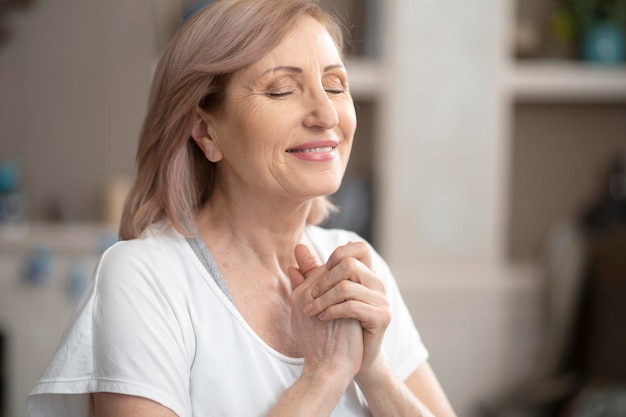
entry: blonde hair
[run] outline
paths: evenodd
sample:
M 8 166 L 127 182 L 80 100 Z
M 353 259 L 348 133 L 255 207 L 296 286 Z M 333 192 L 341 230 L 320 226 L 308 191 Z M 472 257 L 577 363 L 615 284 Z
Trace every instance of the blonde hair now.
M 215 178 L 215 164 L 207 160 L 190 136 L 192 115 L 199 104 L 207 111 L 218 111 L 223 108 L 226 89 L 233 73 L 257 61 L 274 48 L 303 17 L 312 17 L 326 27 L 341 53 L 343 46 L 342 32 L 338 23 L 312 0 L 222 0 L 209 5 L 194 15 L 177 33 L 167 48 L 156 69 L 149 100 L 148 109 L 140 135 L 137 156 L 137 176 L 125 203 L 119 231 L 121 240 L 136 238 L 150 225 L 166 219 L 176 230 L 186 235 L 195 234 L 194 217 L 196 212 L 212 194 Z M 312 203 L 307 223 L 321 223 L 334 207 L 327 197 L 318 197 Z

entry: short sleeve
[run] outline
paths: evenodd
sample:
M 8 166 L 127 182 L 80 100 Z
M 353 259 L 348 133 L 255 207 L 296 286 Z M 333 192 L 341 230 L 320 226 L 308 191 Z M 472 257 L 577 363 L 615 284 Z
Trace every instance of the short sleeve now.
M 388 266 L 376 252 L 374 258 L 375 270 L 379 277 L 384 281 L 391 310 L 392 319 L 387 329 L 383 343 L 383 351 L 392 369 L 402 380 L 406 380 L 420 365 L 428 359 L 429 353 L 422 340 L 411 315 L 405 303 L 398 286 Z
M 92 291 L 64 338 L 60 347 L 45 373 L 33 390 L 28 400 L 28 406 L 32 417 L 47 416 L 79 417 L 87 415 L 87 394 L 94 392 L 112 392 L 149 398 L 167 407 L 181 417 L 191 415 L 189 394 L 190 350 L 185 342 L 190 338 L 186 333 L 184 301 L 177 299 L 179 292 L 171 289 L 168 280 L 176 280 L 177 276 L 168 276 L 168 266 L 155 255 L 138 248 L 134 242 L 120 242 L 104 254 L 95 274 Z

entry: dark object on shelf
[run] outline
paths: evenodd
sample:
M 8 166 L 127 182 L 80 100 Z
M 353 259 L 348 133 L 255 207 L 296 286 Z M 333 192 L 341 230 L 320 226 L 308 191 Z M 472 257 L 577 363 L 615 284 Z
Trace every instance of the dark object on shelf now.
M 626 56 L 625 35 L 626 37 L 626 1 L 622 0 L 559 0 L 552 19 L 552 32 L 555 38 L 563 38 L 564 33 L 576 47 L 579 58 L 590 62 L 606 64 L 615 64 L 623 62 Z
M 345 51 L 347 55 L 354 55 L 362 57 L 374 57 L 379 55 L 380 51 L 380 43 L 381 39 L 380 35 L 379 24 L 380 13 L 378 8 L 380 7 L 380 0 L 321 0 L 320 3 L 324 9 L 336 16 L 344 26 L 344 35 L 347 47 Z
M 332 197 L 333 202 L 339 207 L 339 211 L 332 214 L 322 226 L 328 228 L 339 228 L 353 231 L 372 243 L 372 208 L 373 202 L 372 191 L 372 187 L 370 182 L 359 177 L 347 176 L 344 179 L 340 188 Z
M 32 7 L 36 1 L 34 0 L 0 0 L 0 13 L 13 9 Z
M 626 387 L 610 388 L 597 387 L 584 390 L 575 402 L 573 407 L 574 411 L 569 414 L 573 417 L 622 417 L 626 416 Z
M 35 0 L 0 0 L 0 46 L 4 43 L 10 38 L 11 32 L 11 27 L 9 22 L 5 17 L 6 13 L 14 9 L 24 9 L 32 6 L 35 2 Z
M 582 32 L 599 23 L 608 22 L 613 22 L 623 27 L 626 23 L 626 3 L 622 0 L 562 0 L 565 7 L 569 10 L 572 15 L 578 30 Z
M 541 350 L 537 367 L 526 380 L 481 406 L 480 413 L 484 416 L 503 417 L 507 416 L 616 417 L 625 416 L 626 404 L 626 301 L 626 176 L 624 160 L 618 156 L 611 164 L 608 175 L 603 182 L 603 191 L 576 222 L 570 222 L 554 240 L 554 230 L 547 242 L 547 265 L 559 265 L 554 260 L 560 257 L 562 269 L 546 268 L 547 297 L 553 306 L 562 305 L 559 309 L 547 308 L 545 318 L 545 342 Z M 568 241 L 568 245 L 553 245 L 560 241 Z M 560 303 L 554 303 L 556 296 L 561 298 Z M 562 232 L 569 229 L 569 234 Z
M 583 215 L 582 221 L 585 228 L 591 233 L 597 233 L 618 226 L 626 226 L 626 161 L 620 156 L 616 156 L 613 160 L 610 166 L 606 177 L 604 181 L 605 186 L 595 203 L 588 208 Z
M 608 64 L 617 64 L 624 61 L 626 53 L 626 48 L 624 40 L 625 32 L 618 24 L 610 22 L 605 22 L 594 25 L 585 31 L 582 36 L 581 47 L 581 55 L 583 59 L 590 62 Z

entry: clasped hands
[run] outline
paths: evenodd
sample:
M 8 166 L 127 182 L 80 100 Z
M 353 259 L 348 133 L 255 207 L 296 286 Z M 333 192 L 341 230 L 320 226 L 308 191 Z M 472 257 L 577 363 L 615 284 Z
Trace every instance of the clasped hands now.
M 383 282 L 377 277 L 373 270 L 370 250 L 364 242 L 351 242 L 335 249 L 326 264 L 320 265 L 306 245 L 296 245 L 295 252 L 298 268 L 293 267 L 289 269 L 289 275 L 292 285 L 292 329 L 305 358 L 305 371 L 328 370 L 335 372 L 342 372 L 351 379 L 371 374 L 382 359 L 380 354 L 383 337 L 391 316 Z

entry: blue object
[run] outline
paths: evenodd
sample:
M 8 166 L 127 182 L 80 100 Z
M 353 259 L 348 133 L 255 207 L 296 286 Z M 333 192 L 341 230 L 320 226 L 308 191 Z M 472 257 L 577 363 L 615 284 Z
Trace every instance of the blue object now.
M 118 238 L 117 234 L 111 231 L 104 231 L 99 233 L 97 237 L 96 246 L 97 251 L 101 254 L 105 252 L 106 250 L 117 242 L 118 242 Z
M 28 259 L 26 265 L 25 279 L 28 283 L 36 285 L 42 285 L 47 284 L 53 265 L 53 251 L 48 247 L 43 245 L 34 249 L 31 255 Z
M 16 165 L 9 162 L 5 162 L 0 164 L 0 194 L 6 194 L 11 193 L 17 190 L 19 181 L 19 171 Z
M 626 54 L 625 37 L 624 31 L 618 24 L 607 22 L 597 24 L 589 28 L 584 34 L 582 41 L 582 56 L 585 60 L 596 63 L 609 64 L 617 64 L 623 62 Z
M 74 262 L 76 263 L 72 264 L 68 272 L 67 281 L 67 291 L 71 298 L 79 298 L 83 293 L 87 285 L 89 278 L 89 272 L 84 265 L 79 262 Z
M 215 1 L 206 0 L 204 1 L 200 1 L 188 8 L 183 14 L 183 19 L 182 17 L 183 22 L 185 22 L 202 9 Z

